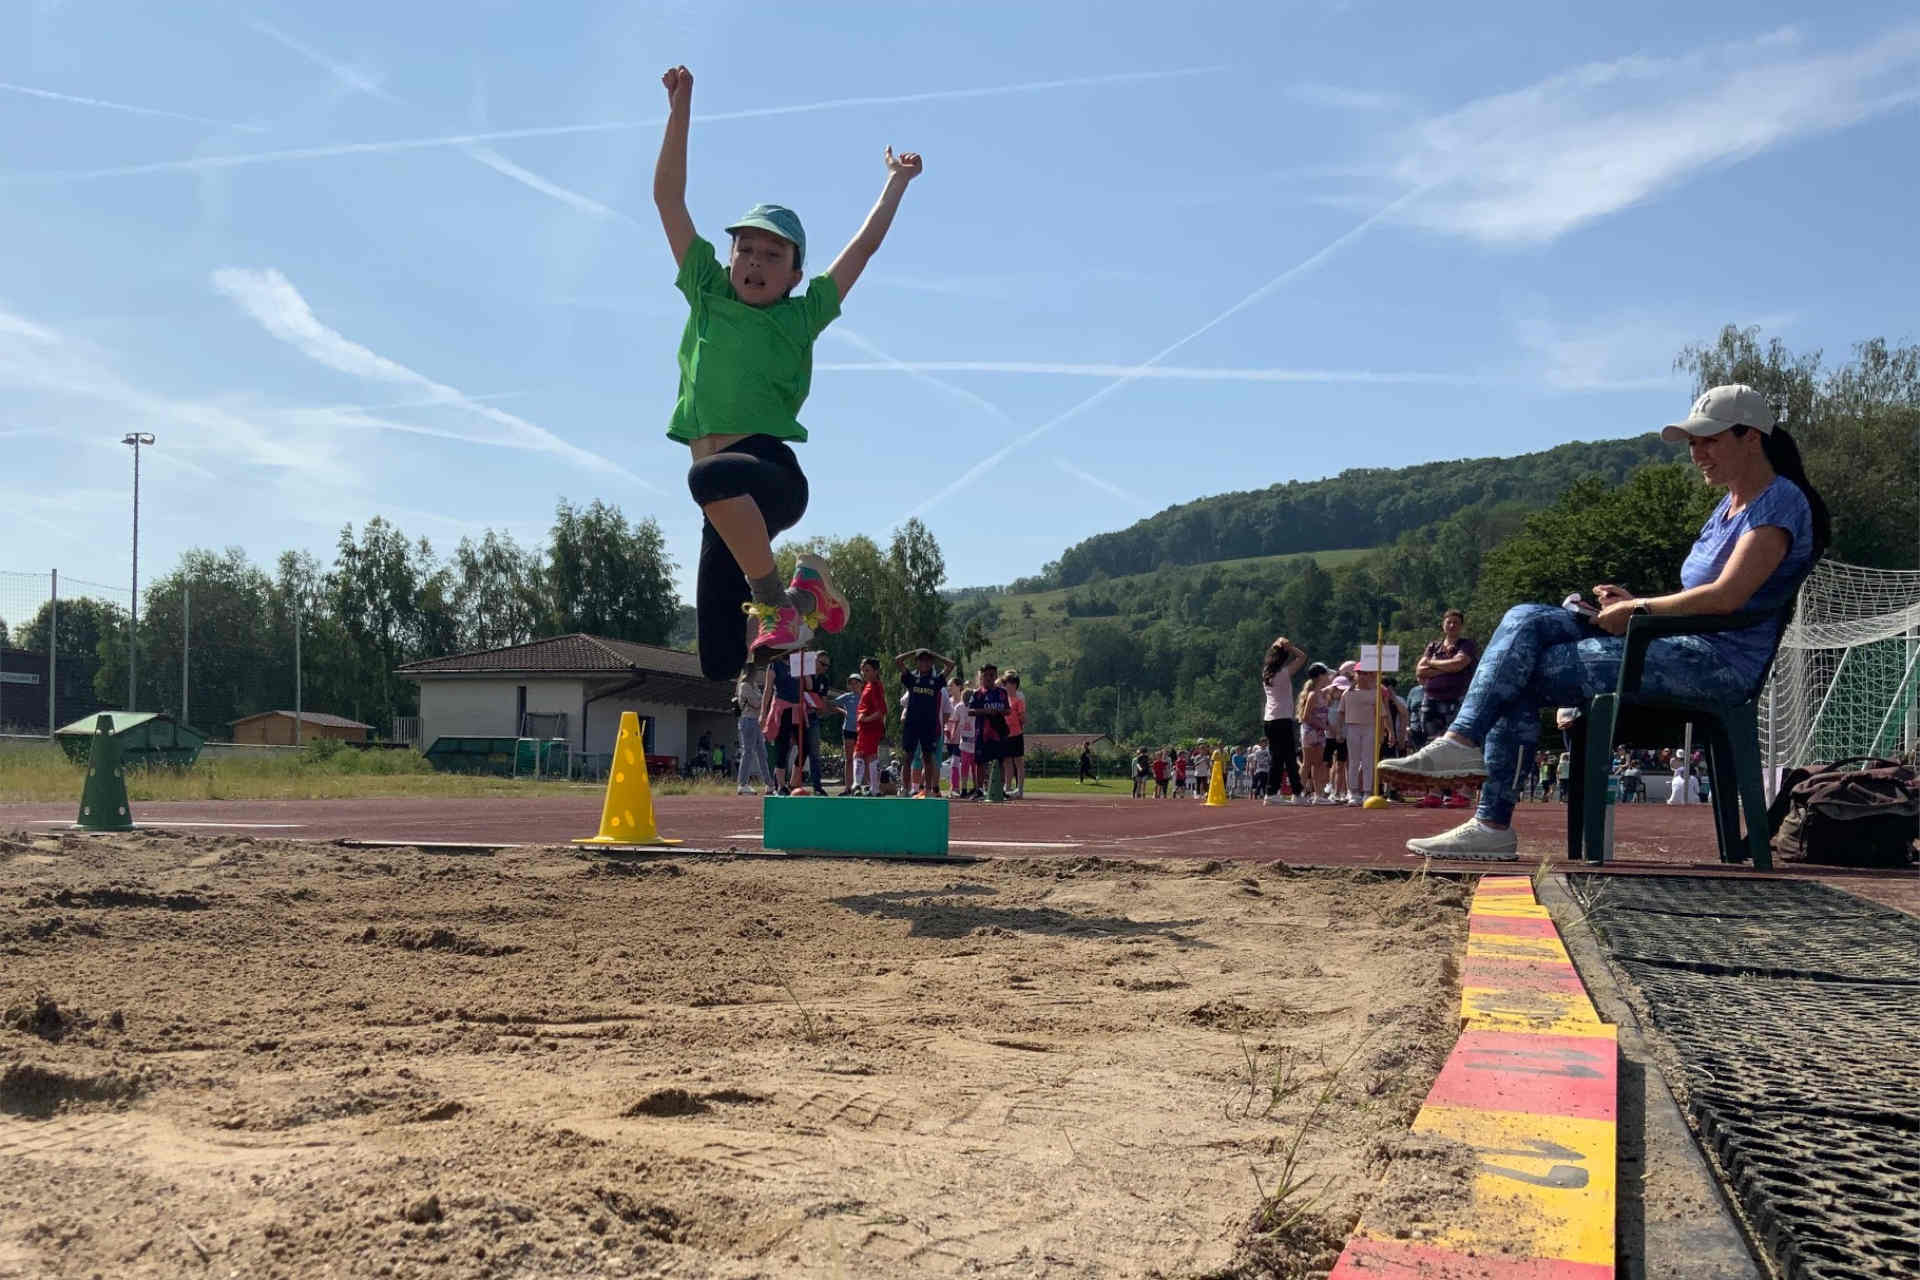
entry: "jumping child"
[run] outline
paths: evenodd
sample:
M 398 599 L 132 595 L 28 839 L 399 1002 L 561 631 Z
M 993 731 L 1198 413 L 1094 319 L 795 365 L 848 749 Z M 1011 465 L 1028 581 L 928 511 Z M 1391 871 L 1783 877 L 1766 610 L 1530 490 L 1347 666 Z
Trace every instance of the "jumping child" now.
M 655 173 L 654 198 L 691 311 L 679 347 L 679 392 L 667 436 L 690 445 L 689 489 L 704 516 L 697 582 L 697 633 L 701 665 L 708 678 L 725 678 L 751 655 L 757 660 L 804 646 L 815 629 L 838 633 L 849 609 L 820 558 L 803 554 L 789 585 L 779 583 L 770 540 L 797 523 L 807 506 L 808 484 L 789 443 L 808 439 L 796 417 L 810 389 L 812 347 L 884 240 L 908 183 L 923 170 L 918 154 L 885 152 L 887 183 L 859 232 L 798 299 L 788 295 L 803 278 L 805 235 L 799 218 L 783 205 L 759 204 L 726 229 L 733 241 L 724 270 L 711 244 L 698 235 L 684 200 L 693 77 L 685 66 L 674 66 L 661 77 L 671 105 Z M 759 629 L 749 646 L 742 608 Z

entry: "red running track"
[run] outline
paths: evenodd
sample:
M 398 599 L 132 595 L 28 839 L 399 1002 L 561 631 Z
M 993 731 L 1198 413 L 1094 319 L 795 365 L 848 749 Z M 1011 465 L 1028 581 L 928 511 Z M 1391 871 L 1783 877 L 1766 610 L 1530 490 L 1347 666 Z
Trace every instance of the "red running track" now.
M 1399 806 L 1379 811 L 1332 805 L 1263 807 L 1245 798 L 1215 809 L 1192 800 L 1138 801 L 1116 796 L 1038 796 L 997 806 L 953 803 L 951 833 L 955 855 L 1258 860 L 1319 867 L 1408 868 L 1416 861 L 1403 847 L 1407 838 L 1436 833 L 1460 821 L 1464 814 Z M 588 789 L 558 792 L 541 789 L 519 796 L 467 798 L 393 797 L 341 800 L 272 800 L 145 803 L 135 806 L 142 827 L 274 838 L 412 843 L 559 844 L 596 831 L 602 798 Z M 1690 868 L 1720 873 L 1709 807 L 1619 806 L 1613 872 L 1671 872 Z M 681 852 L 760 851 L 760 800 L 734 796 L 661 796 L 655 802 L 661 833 L 684 840 Z M 1526 804 L 1518 814 L 1520 866 L 1531 868 L 1544 858 L 1563 866 L 1565 809 L 1558 804 Z M 1864 873 L 1822 868 L 1810 872 L 1907 911 L 1920 910 L 1920 872 Z M 0 828 L 64 826 L 73 820 L 75 804 L 0 804 Z M 1436 865 L 1461 871 L 1503 865 L 1476 862 Z M 832 798 L 809 802 L 853 808 L 859 799 Z

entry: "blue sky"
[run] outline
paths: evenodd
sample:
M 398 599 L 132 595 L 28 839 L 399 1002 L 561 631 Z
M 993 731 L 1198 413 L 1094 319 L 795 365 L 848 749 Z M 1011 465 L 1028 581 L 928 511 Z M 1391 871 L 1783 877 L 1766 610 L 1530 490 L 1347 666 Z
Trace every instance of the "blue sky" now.
M 879 192 L 886 144 L 926 156 L 887 243 L 816 350 L 805 534 L 886 533 L 915 513 L 940 537 L 954 585 L 1000 582 L 1033 571 L 1073 541 L 1192 497 L 1385 462 L 1509 453 L 1648 430 L 1686 407 L 1674 350 L 1736 320 L 1838 356 L 1862 337 L 1912 338 L 1920 24 L 1911 5 L 1613 4 L 1609 6 L 1316 4 L 883 5 L 386 3 L 151 5 L 122 0 L 11 0 L 0 22 L 0 568 L 125 582 L 130 468 L 123 431 L 155 432 L 142 473 L 142 577 L 194 546 L 240 545 L 264 565 L 289 546 L 330 558 L 339 526 L 381 513 L 442 551 L 490 526 L 538 544 L 560 496 L 657 517 L 690 585 L 699 519 L 684 490 L 685 451 L 665 440 L 683 308 L 649 194 L 670 63 L 696 73 L 688 205 L 707 236 L 759 199 L 797 208 L 823 268 Z

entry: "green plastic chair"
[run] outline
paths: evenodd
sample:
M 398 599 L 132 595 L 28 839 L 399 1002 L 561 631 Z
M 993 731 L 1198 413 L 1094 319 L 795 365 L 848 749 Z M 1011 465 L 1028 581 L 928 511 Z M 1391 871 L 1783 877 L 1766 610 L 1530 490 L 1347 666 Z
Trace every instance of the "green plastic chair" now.
M 1778 608 L 1721 615 L 1635 615 L 1630 621 L 1616 690 L 1593 697 L 1569 729 L 1568 859 L 1601 862 L 1604 846 L 1608 768 L 1613 745 L 1623 739 L 1641 742 L 1675 741 L 1689 724 L 1706 751 L 1719 857 L 1724 864 L 1751 861 L 1756 871 L 1773 869 L 1758 731 L 1758 701 L 1796 606 L 1804 573 Z M 1736 630 L 1775 619 L 1780 625 L 1756 686 L 1742 703 L 1725 703 L 1644 693 L 1640 687 L 1649 644 L 1660 637 Z

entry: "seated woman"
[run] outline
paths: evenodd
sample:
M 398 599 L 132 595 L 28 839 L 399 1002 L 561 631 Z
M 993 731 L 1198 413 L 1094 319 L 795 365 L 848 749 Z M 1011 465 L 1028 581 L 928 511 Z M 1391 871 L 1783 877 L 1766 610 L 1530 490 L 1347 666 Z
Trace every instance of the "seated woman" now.
M 1485 779 L 1475 818 L 1441 835 L 1407 841 L 1410 852 L 1431 857 L 1516 860 L 1517 842 L 1510 825 L 1516 799 L 1516 768 L 1538 736 L 1540 708 L 1580 703 L 1617 685 L 1628 621 L 1637 613 L 1701 615 L 1776 609 L 1829 541 L 1830 523 L 1827 507 L 1806 477 L 1796 444 L 1775 422 L 1768 401 L 1751 387 L 1735 384 L 1712 388 L 1698 399 L 1686 421 L 1664 427 L 1663 438 L 1686 444 L 1707 485 L 1727 488 L 1682 565 L 1680 592 L 1643 599 L 1612 583 L 1593 588 L 1601 609 L 1590 621 L 1559 605 L 1523 605 L 1510 609 L 1486 647 L 1463 703 L 1447 731 L 1411 756 L 1381 761 L 1382 776 L 1412 787 Z M 1776 639 L 1777 621 L 1727 632 L 1658 638 L 1650 644 L 1641 688 L 1648 693 L 1742 701 L 1753 696 Z

